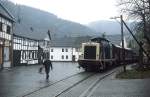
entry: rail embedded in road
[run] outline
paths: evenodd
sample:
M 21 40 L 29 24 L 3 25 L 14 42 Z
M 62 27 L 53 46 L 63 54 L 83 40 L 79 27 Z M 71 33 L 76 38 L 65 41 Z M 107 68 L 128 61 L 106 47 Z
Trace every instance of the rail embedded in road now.
M 41 96 L 48 97 L 54 97 L 60 94 L 62 94 L 60 93 L 65 91 L 63 90 L 65 90 L 69 87 L 67 86 L 68 84 L 70 88 L 71 87 L 73 86 L 80 81 L 81 81 L 93 75 L 94 73 L 81 72 L 76 74 L 75 74 L 71 76 L 65 78 L 61 80 L 55 82 L 51 84 L 44 87 L 42 87 L 36 90 L 26 94 L 20 97 L 43 97 Z M 43 93 L 44 91 L 49 90 L 49 94 L 50 92 L 49 96 L 45 96 L 47 95 L 44 93 L 45 95 L 41 95 L 40 91 L 41 92 Z M 64 84 L 64 88 L 63 86 Z M 55 93 L 56 92 L 58 93 Z
M 64 79 L 52 84 L 52 85 L 47 86 L 35 91 L 30 93 L 23 96 L 21 97 L 63 97 L 63 95 L 67 95 L 67 96 L 70 97 L 69 93 L 68 95 L 67 94 L 70 90 L 75 88 L 77 87 L 86 81 L 89 82 L 87 81 L 91 80 L 91 83 L 87 85 L 87 88 L 83 90 L 82 89 L 82 93 L 78 94 L 79 96 L 76 95 L 76 97 L 91 97 L 88 95 L 91 95 L 93 90 L 94 90 L 98 83 L 103 79 L 115 72 L 118 68 L 115 68 L 115 69 L 102 73 L 94 73 L 84 72 L 77 74 L 73 76 L 67 77 L 69 78 Z M 80 91 L 79 89 L 78 91 Z

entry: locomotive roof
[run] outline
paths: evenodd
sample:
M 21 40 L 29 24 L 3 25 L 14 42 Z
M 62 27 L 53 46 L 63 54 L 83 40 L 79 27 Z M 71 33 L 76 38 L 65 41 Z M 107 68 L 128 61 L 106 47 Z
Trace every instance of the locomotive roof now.
M 94 41 L 101 42 L 102 41 L 111 42 L 105 38 L 99 37 L 95 37 L 97 38 L 92 38 L 91 41 L 93 41 L 96 42 Z

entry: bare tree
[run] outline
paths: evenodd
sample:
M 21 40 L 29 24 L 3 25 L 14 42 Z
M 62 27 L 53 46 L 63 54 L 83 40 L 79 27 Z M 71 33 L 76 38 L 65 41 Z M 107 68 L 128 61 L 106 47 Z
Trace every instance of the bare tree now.
M 146 38 L 149 42 L 150 45 L 150 36 L 149 38 L 150 34 L 149 36 L 150 32 L 150 28 L 149 30 L 150 26 L 150 0 L 121 0 L 118 2 L 120 7 L 121 7 L 121 12 L 126 13 L 127 13 L 128 16 L 132 18 L 137 19 L 139 22 L 140 20 L 139 25 L 141 26 L 136 26 L 141 29 L 142 29 L 144 34 L 144 38 Z
M 136 26 L 136 33 L 138 32 L 142 32 L 144 36 L 142 40 L 143 40 L 145 46 L 146 44 L 147 46 L 148 47 L 144 49 L 148 49 L 147 52 L 150 56 L 150 48 L 149 50 L 150 44 L 150 0 L 120 0 L 118 3 L 122 13 L 126 13 L 128 16 L 128 17 L 133 19 L 133 18 L 137 20 L 138 22 L 138 24 Z

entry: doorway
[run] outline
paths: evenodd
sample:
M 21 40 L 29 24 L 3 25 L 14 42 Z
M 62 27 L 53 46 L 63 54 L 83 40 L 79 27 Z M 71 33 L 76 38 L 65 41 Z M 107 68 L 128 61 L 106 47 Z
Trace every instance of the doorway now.
M 0 70 L 2 68 L 3 60 L 3 52 L 2 54 L 3 49 L 1 45 L 0 47 Z
M 10 62 L 10 53 L 9 49 L 11 48 L 8 47 L 4 47 L 4 62 L 3 67 L 11 67 Z

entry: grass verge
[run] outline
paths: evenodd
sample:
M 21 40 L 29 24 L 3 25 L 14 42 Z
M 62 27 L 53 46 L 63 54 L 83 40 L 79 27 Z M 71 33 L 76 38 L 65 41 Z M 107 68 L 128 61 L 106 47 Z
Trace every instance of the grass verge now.
M 116 78 L 123 79 L 141 79 L 150 78 L 150 70 L 146 70 L 142 71 L 136 70 L 132 69 L 134 70 L 128 70 L 125 72 L 121 72 L 116 75 Z

